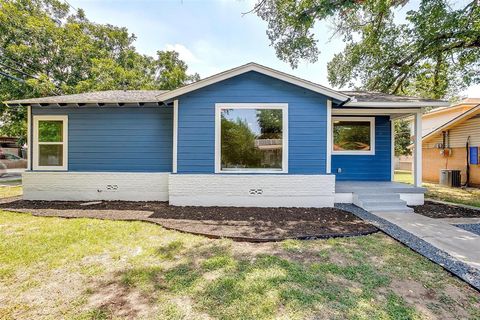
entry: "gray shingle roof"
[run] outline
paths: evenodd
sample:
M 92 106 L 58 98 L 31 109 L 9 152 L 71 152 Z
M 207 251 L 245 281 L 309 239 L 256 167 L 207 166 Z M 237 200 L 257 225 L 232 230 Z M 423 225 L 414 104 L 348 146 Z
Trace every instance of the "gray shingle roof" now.
M 26 99 L 9 101 L 5 102 L 8 104 L 71 104 L 83 103 L 87 104 L 92 103 L 138 103 L 159 102 L 157 96 L 169 90 L 109 90 L 107 91 L 101 91 L 67 95 L 57 96 L 51 96 L 47 97 Z
M 339 91 L 353 98 L 358 102 L 423 102 L 427 103 L 432 102 L 438 102 L 442 100 L 428 99 L 420 98 L 416 97 L 395 95 L 382 93 L 373 91 Z

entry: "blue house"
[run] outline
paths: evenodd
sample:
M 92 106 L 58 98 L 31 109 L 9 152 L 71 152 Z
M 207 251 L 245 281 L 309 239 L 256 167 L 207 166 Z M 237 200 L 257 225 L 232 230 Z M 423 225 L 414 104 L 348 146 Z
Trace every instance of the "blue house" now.
M 393 183 L 393 120 L 414 115 L 416 132 L 421 132 L 421 114 L 424 107 L 448 105 L 442 101 L 390 95 L 372 92 L 340 92 L 252 62 L 171 91 L 108 91 L 11 101 L 6 102 L 10 107 L 28 106 L 29 169 L 23 174 L 24 198 L 34 200 L 113 200 L 168 201 L 173 205 L 220 206 L 258 206 L 315 207 L 332 206 L 336 202 L 351 202 L 367 208 L 380 202 L 386 210 L 399 205 L 423 203 L 421 152 L 415 151 L 415 187 Z M 421 135 L 416 135 L 415 150 L 421 150 Z

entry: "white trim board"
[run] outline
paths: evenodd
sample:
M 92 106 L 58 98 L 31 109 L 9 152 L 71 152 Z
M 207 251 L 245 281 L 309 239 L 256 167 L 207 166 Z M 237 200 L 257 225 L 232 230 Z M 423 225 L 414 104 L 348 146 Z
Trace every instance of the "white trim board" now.
M 331 154 L 334 155 L 375 155 L 375 117 L 338 117 L 335 116 L 331 117 L 332 121 L 331 132 Z M 356 151 L 352 150 L 344 151 L 333 150 L 334 144 L 333 140 L 334 138 L 333 130 L 334 130 L 334 121 L 351 121 L 366 122 L 370 122 L 370 149 L 372 150 L 366 151 Z
M 174 100 L 173 107 L 173 135 L 172 156 L 172 171 L 173 173 L 177 173 L 177 169 L 178 149 L 178 100 Z
M 27 110 L 27 169 L 28 171 L 32 170 L 32 137 L 31 133 L 32 127 L 32 107 L 28 105 Z
M 33 161 L 32 166 L 33 170 L 65 171 L 68 170 L 68 115 L 33 115 Z M 42 142 L 43 144 L 58 145 L 63 145 L 63 166 L 42 166 L 38 165 L 39 157 L 38 125 L 39 121 L 63 121 L 63 142 Z
M 286 103 L 216 103 L 215 106 L 215 173 L 237 174 L 240 173 L 266 173 L 279 174 L 288 173 L 288 104 Z M 281 109 L 282 111 L 282 170 L 266 169 L 229 170 L 221 170 L 221 109 Z
M 415 101 L 405 102 L 407 101 L 399 102 L 370 102 L 366 101 L 364 102 L 360 102 L 352 100 L 344 104 L 345 107 L 365 107 L 382 108 L 387 107 L 385 108 L 391 107 L 391 108 L 395 107 L 400 108 L 417 107 L 421 108 L 430 107 L 445 107 L 450 105 L 450 103 L 446 101 L 424 102 L 419 101 Z
M 162 101 L 166 101 L 215 83 L 234 77 L 248 72 L 253 71 L 290 83 L 327 96 L 342 101 L 347 101 L 350 97 L 346 95 L 329 88 L 320 85 L 294 76 L 286 73 L 263 66 L 252 62 L 217 74 L 191 84 L 185 86 L 159 95 L 157 98 Z
M 332 145 L 332 131 L 332 100 L 328 98 L 327 103 L 327 132 L 326 137 L 327 135 L 326 158 L 326 174 L 331 173 L 331 167 Z

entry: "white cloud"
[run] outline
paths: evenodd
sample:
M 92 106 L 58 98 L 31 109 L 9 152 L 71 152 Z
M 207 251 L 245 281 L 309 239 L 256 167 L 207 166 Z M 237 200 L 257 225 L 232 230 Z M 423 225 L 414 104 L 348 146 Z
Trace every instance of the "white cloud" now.
M 198 63 L 200 60 L 185 46 L 181 44 L 167 44 L 165 48 L 170 51 L 174 50 L 175 51 L 179 53 L 179 55 L 180 59 L 184 60 L 187 64 L 192 63 Z

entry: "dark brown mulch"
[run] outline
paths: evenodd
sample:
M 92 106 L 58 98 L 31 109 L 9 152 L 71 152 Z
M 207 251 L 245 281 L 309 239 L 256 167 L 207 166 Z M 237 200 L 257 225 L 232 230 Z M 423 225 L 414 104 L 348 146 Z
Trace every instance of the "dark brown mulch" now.
M 310 238 L 321 238 L 362 235 L 378 231 L 375 227 L 350 213 L 336 208 L 261 208 L 209 207 L 184 207 L 170 206 L 165 202 L 146 202 L 104 201 L 100 203 L 85 206 L 81 204 L 86 202 L 44 201 L 30 201 L 18 200 L 8 203 L 0 204 L 0 208 L 23 212 L 27 212 L 40 216 L 53 216 L 71 218 L 79 217 L 121 220 L 140 220 L 156 223 L 166 228 L 216 238 L 224 237 L 242 241 L 276 241 L 293 238 L 301 239 Z
M 429 201 L 425 201 L 425 205 L 416 206 L 412 206 L 414 212 L 420 214 L 433 218 L 475 218 L 480 217 L 480 210 L 478 210 L 457 206 L 450 205 Z

